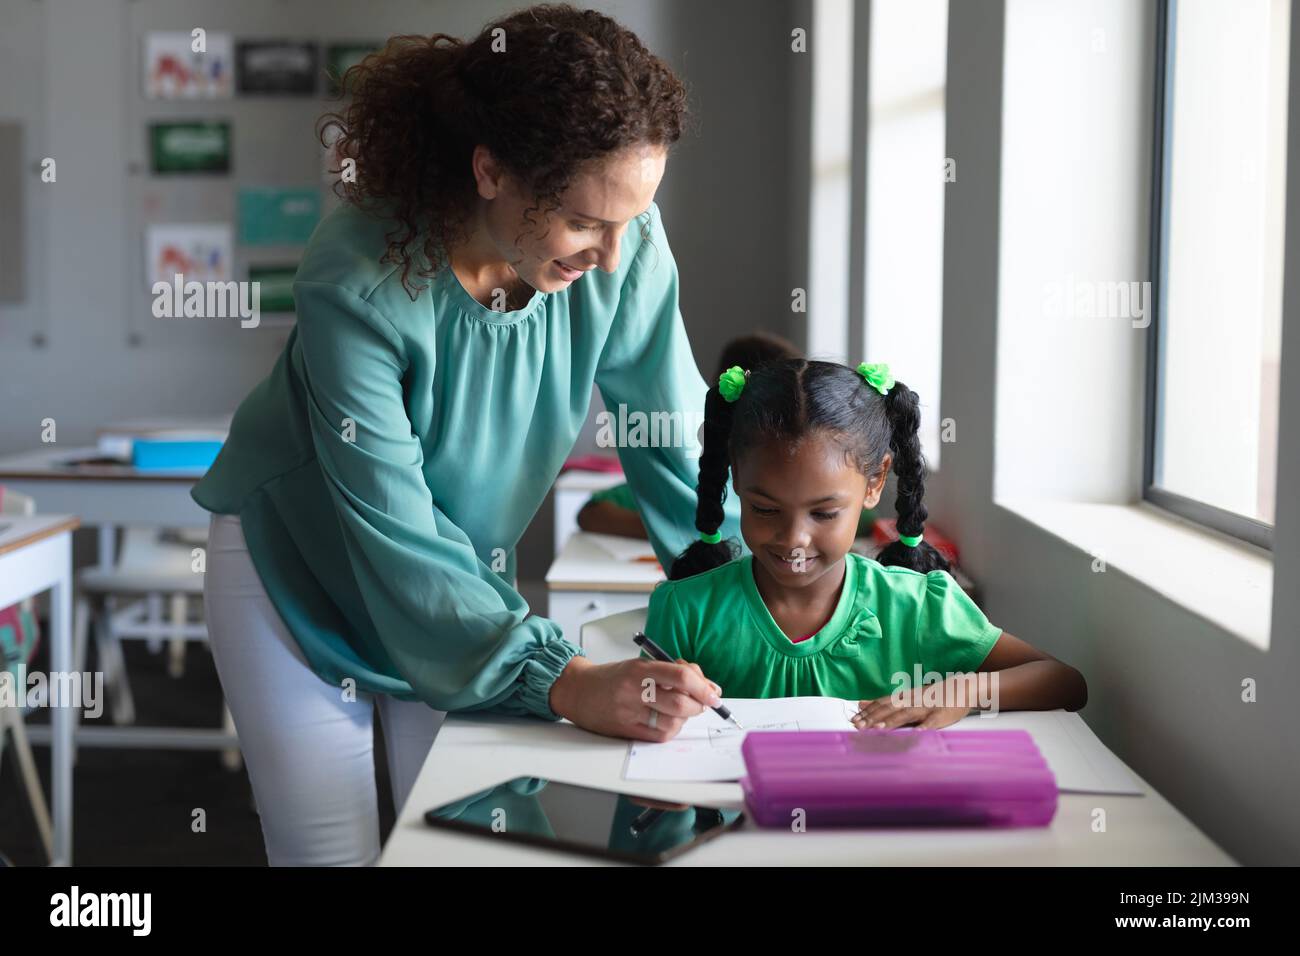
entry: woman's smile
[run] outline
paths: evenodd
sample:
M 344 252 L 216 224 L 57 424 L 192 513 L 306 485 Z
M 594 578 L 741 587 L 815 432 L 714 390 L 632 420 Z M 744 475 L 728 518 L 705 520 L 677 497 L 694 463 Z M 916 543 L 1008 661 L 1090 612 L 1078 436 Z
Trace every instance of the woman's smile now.
M 583 275 L 584 270 L 573 269 L 558 259 L 554 261 L 562 277 L 568 281 L 575 281 Z

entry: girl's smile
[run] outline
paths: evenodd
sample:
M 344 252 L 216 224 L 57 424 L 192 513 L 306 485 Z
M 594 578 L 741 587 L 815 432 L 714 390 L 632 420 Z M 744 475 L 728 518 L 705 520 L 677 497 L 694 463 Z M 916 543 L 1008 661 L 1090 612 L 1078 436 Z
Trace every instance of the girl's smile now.
M 795 573 L 806 573 L 806 568 L 817 560 L 818 555 L 796 555 L 789 557 L 785 557 L 775 552 L 771 552 L 772 556 L 782 568 L 788 569 Z M 802 558 L 802 565 L 805 571 L 801 572 L 799 569 L 800 558 Z

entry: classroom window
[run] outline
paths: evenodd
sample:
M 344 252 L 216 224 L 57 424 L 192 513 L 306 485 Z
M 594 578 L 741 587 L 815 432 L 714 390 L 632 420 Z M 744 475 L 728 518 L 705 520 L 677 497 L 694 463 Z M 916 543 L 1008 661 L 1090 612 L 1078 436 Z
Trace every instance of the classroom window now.
M 1152 290 L 1155 306 L 1148 369 L 1148 414 L 1145 497 L 1160 506 L 1265 547 L 1271 547 L 1276 490 L 1286 175 L 1290 0 L 1164 0 L 1159 14 L 1152 224 Z
M 935 468 L 939 461 L 942 322 L 944 190 L 957 171 L 945 158 L 945 100 L 948 0 L 874 0 L 870 5 L 866 208 L 866 272 L 863 340 L 868 362 L 888 361 L 896 376 L 919 394 L 922 404 L 921 442 L 927 461 Z
M 807 354 L 812 358 L 841 362 L 847 361 L 848 282 L 850 221 L 852 23 L 854 10 L 851 0 L 814 0 L 811 42 L 813 72 Z

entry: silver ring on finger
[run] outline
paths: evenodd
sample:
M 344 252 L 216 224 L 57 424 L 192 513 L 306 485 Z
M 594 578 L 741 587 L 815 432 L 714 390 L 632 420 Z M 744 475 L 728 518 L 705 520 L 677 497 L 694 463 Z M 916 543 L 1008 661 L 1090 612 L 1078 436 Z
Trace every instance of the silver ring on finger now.
M 658 716 L 658 711 L 652 708 L 648 708 L 650 712 L 646 724 L 651 729 L 657 728 Z

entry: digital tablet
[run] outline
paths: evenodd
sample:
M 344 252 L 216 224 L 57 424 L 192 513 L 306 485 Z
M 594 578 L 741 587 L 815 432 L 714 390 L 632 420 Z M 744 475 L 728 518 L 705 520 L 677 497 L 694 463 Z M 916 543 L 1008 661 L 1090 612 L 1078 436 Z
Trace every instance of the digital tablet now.
M 424 816 L 428 825 L 505 840 L 632 863 L 651 865 L 661 864 L 738 825 L 744 819 L 741 810 L 671 803 L 648 797 L 535 778 L 520 777 L 430 810 Z

